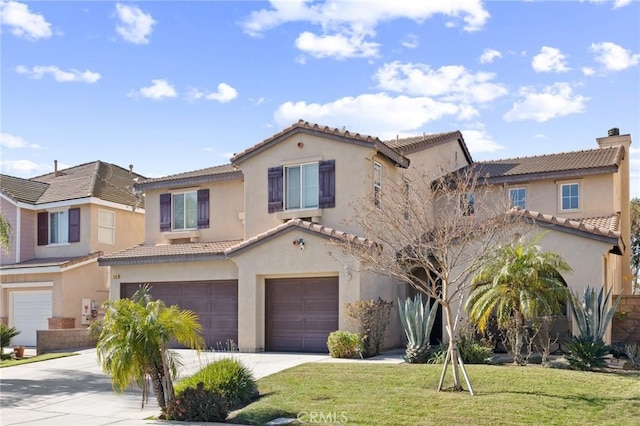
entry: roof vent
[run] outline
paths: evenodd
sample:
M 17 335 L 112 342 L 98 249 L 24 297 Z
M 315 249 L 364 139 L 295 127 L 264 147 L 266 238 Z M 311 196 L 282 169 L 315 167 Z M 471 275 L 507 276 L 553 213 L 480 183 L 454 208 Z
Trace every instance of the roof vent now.
M 619 136 L 619 128 L 612 128 L 608 130 L 608 135 L 609 137 L 614 136 Z

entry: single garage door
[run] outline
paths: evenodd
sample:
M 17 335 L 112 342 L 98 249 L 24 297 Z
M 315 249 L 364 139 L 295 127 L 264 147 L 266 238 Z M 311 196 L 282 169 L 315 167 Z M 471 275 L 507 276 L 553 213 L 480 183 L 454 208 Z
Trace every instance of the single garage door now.
M 41 291 L 14 291 L 10 293 L 11 309 L 11 319 L 10 324 L 22 333 L 12 339 L 12 345 L 36 346 L 36 330 L 48 330 L 48 318 L 52 317 L 52 290 L 43 290 Z
M 187 309 L 196 313 L 203 328 L 202 335 L 206 342 L 207 347 L 217 348 L 218 344 L 226 345 L 227 340 L 231 340 L 237 344 L 238 306 L 237 300 L 238 288 L 236 280 L 221 281 L 163 282 L 150 283 L 152 298 L 161 300 L 168 306 L 177 305 L 182 309 Z M 140 283 L 122 283 L 121 296 L 129 298 L 139 289 Z
M 329 333 L 338 329 L 338 278 L 334 277 L 324 278 L 273 279 L 266 280 L 266 349 L 272 351 L 317 352 L 328 353 L 326 344 Z

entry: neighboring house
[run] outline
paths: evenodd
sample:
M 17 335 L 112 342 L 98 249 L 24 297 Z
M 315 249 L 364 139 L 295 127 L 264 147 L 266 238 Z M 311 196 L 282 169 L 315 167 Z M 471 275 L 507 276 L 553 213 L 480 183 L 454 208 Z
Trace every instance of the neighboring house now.
M 409 170 L 440 170 L 445 174 L 474 164 L 460 131 L 384 141 L 378 138 L 301 121 L 232 157 L 230 164 L 139 182 L 135 187 L 146 194 L 145 243 L 101 258 L 98 263 L 111 268 L 111 298 L 130 297 L 142 283 L 150 283 L 153 296 L 196 312 L 200 318 L 208 346 L 215 347 L 233 339 L 242 351 L 326 351 L 326 338 L 331 331 L 348 328 L 343 304 L 380 297 L 391 302 L 412 292 L 404 285 L 397 285 L 397 281 L 367 272 L 330 243 L 333 238 L 347 238 L 365 243 L 369 242 L 349 220 L 360 202 L 376 202 L 390 179 L 398 183 Z M 491 174 L 488 188 L 504 190 L 520 207 L 540 210 L 551 217 L 527 211 L 528 218 L 555 228 L 545 239 L 562 244 L 580 244 L 573 254 L 585 251 L 600 262 L 590 267 L 603 268 L 603 259 L 611 248 L 622 271 L 624 263 L 617 252 L 624 253 L 624 201 L 628 199 L 628 136 L 604 138 L 602 145 L 622 143 L 623 148 L 604 148 L 600 151 L 622 153 L 609 160 L 598 160 L 594 166 L 579 167 L 569 173 L 550 162 L 531 168 L 525 165 L 508 184 L 523 185 L 529 193 L 512 192 L 506 181 L 514 167 L 496 162 L 481 163 Z M 392 314 L 387 346 L 400 345 L 403 336 L 396 312 Z M 579 180 L 577 211 L 572 186 L 566 194 L 559 177 Z M 554 182 L 551 197 L 570 204 L 562 211 L 548 205 L 548 182 Z M 609 205 L 597 207 L 590 202 L 602 191 L 613 194 L 601 202 Z M 614 217 L 607 228 L 594 217 Z M 592 179 L 611 186 L 592 185 Z M 566 217 L 590 219 L 570 222 Z M 598 181 L 596 173 L 607 176 Z M 526 159 L 507 161 L 527 163 Z M 571 265 L 581 271 L 580 263 Z
M 9 253 L 2 253 L 0 260 L 0 320 L 22 332 L 11 341 L 16 344 L 36 346 L 36 330 L 87 327 L 94 306 L 85 306 L 86 299 L 99 305 L 109 297 L 109 272 L 98 266 L 98 257 L 144 241 L 144 207 L 141 197 L 135 195 L 133 184 L 144 177 L 113 164 L 97 161 L 62 170 L 57 170 L 57 161 L 53 173 L 27 179 L 4 175 L 0 175 L 0 207 L 13 229 L 12 247 Z

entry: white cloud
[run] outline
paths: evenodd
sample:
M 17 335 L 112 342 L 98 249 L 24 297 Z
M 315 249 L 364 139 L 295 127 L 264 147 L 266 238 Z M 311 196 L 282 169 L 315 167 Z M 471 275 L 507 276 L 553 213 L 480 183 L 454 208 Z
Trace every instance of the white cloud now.
M 621 8 L 630 4 L 631 4 L 632 0 L 615 0 L 614 3 L 613 9 L 616 9 Z
M 130 6 L 116 3 L 116 12 L 120 21 L 116 28 L 117 33 L 121 35 L 123 39 L 135 44 L 147 44 L 151 33 L 156 22 L 150 14 L 145 14 L 141 9 L 136 6 Z
M 0 146 L 11 149 L 25 148 L 38 149 L 42 148 L 37 144 L 33 144 L 29 143 L 22 138 L 18 136 L 13 135 L 6 133 L 0 133 Z
M 194 88 L 191 88 L 187 95 L 188 98 L 192 100 L 204 99 L 217 101 L 221 103 L 226 103 L 236 98 L 237 96 L 237 90 L 231 86 L 225 83 L 220 83 L 217 87 L 217 92 L 204 92 Z
M 460 0 L 453 2 L 446 0 L 417 1 L 413 2 L 403 1 L 371 0 L 366 3 L 348 0 L 331 0 L 314 2 L 307 0 L 270 0 L 270 7 L 252 11 L 247 19 L 241 24 L 245 32 L 252 36 L 262 36 L 266 31 L 290 22 L 308 22 L 321 27 L 321 32 L 316 34 L 306 31 L 300 34 L 295 42 L 297 47 L 315 57 L 337 57 L 337 58 L 378 56 L 378 44 L 366 38 L 375 36 L 375 29 L 380 23 L 397 19 L 407 19 L 420 22 L 439 14 L 462 20 L 466 31 L 475 31 L 482 28 L 490 16 L 480 0 Z
M 39 164 L 29 160 L 2 160 L 0 163 L 0 167 L 5 174 L 22 177 L 28 177 L 36 174 L 48 172 L 52 170 L 52 165 Z
M 595 59 L 603 65 L 608 71 L 620 71 L 636 65 L 640 62 L 640 54 L 632 54 L 631 52 L 616 44 L 611 42 L 591 43 L 590 50 L 596 55 Z
M 485 49 L 480 57 L 480 63 L 491 63 L 497 58 L 502 58 L 502 54 L 500 51 L 493 49 Z
M 589 67 L 584 67 L 583 66 L 582 71 L 585 76 L 590 76 L 594 75 L 596 71 L 593 68 Z
M 532 61 L 532 67 L 537 72 L 565 72 L 570 70 L 566 63 L 566 57 L 559 49 L 547 46 L 543 46 L 540 51 L 540 53 L 535 56 Z
M 487 103 L 508 93 L 504 85 L 491 82 L 495 77 L 494 73 L 484 72 L 472 73 L 463 66 L 457 65 L 444 66 L 434 70 L 427 64 L 402 63 L 397 61 L 383 65 L 378 69 L 374 77 L 377 81 L 378 87 L 383 89 L 411 95 L 428 96 L 437 96 L 446 101 L 459 101 L 469 103 Z
M 355 57 L 372 57 L 378 55 L 379 44 L 363 40 L 369 34 L 354 34 L 349 36 L 345 34 L 323 35 L 319 36 L 307 31 L 299 35 L 295 42 L 296 47 L 300 50 L 316 58 L 334 57 L 338 59 L 343 59 Z
M 461 131 L 463 135 L 465 142 L 468 147 L 470 152 L 473 154 L 488 152 L 494 152 L 505 148 L 496 142 L 493 138 L 485 129 L 483 123 L 476 123 L 475 128 L 469 128 Z
M 0 1 L 0 22 L 4 25 L 9 26 L 13 35 L 30 40 L 34 40 L 51 37 L 52 33 L 51 28 L 51 24 L 46 21 L 42 14 L 30 12 L 28 5 L 14 1 Z
M 253 103 L 256 106 L 258 106 L 262 104 L 266 101 L 266 98 L 264 97 L 263 97 L 256 98 L 250 98 L 249 101 Z
M 537 139 L 549 139 L 545 136 L 547 135 L 541 134 L 535 134 L 533 137 Z
M 419 45 L 419 39 L 417 35 L 409 33 L 401 41 L 401 45 L 406 48 L 413 49 L 417 48 Z
M 136 91 L 132 91 L 127 95 L 130 97 L 137 97 L 141 96 L 147 98 L 157 100 L 164 98 L 171 98 L 177 96 L 177 93 L 174 87 L 165 80 L 161 79 L 153 79 L 151 86 L 144 87 Z
M 330 126 L 343 127 L 357 131 L 365 129 L 367 133 L 375 135 L 385 139 L 395 137 L 398 133 L 419 129 L 427 123 L 434 121 L 446 116 L 455 116 L 461 112 L 461 108 L 454 103 L 440 102 L 427 97 L 390 96 L 384 93 L 364 94 L 355 97 L 345 97 L 324 104 L 301 102 L 287 102 L 280 105 L 274 114 L 275 121 L 281 126 L 289 125 L 301 118 L 309 121 L 325 123 Z
M 531 87 L 524 87 L 520 89 L 520 96 L 524 99 L 515 103 L 512 107 L 503 117 L 508 122 L 516 121 L 531 120 L 539 122 L 544 122 L 556 117 L 565 116 L 571 114 L 584 112 L 585 104 L 590 98 L 574 94 L 572 88 L 568 83 L 559 82 L 545 87 L 540 93 Z
M 102 77 L 99 73 L 87 70 L 83 71 L 72 69 L 65 71 L 56 66 L 51 65 L 49 66 L 35 66 L 30 69 L 24 65 L 20 65 L 15 68 L 17 73 L 29 75 L 35 79 L 41 79 L 44 75 L 49 74 L 58 82 L 74 82 L 95 83 Z

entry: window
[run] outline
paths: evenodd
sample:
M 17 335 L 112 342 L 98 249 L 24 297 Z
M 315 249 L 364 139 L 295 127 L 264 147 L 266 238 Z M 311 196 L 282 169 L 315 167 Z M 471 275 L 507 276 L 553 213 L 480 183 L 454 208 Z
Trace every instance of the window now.
M 380 163 L 374 162 L 373 175 L 373 202 L 375 207 L 380 208 L 381 204 L 382 180 L 382 166 Z
M 461 194 L 460 199 L 460 211 L 463 216 L 473 216 L 475 213 L 475 194 L 471 193 L 464 193 L 466 194 Z
M 173 205 L 172 218 L 173 230 L 197 229 L 197 191 L 191 192 L 172 194 L 172 207 Z
M 60 244 L 68 242 L 68 211 L 61 211 L 49 213 L 49 244 Z
M 579 183 L 573 183 L 571 184 L 565 184 L 561 185 L 561 210 L 575 210 L 579 209 Z
M 115 244 L 115 212 L 99 209 L 98 212 L 98 242 L 102 243 L 111 244 Z
M 297 166 L 289 166 L 285 167 L 285 210 L 318 208 L 319 202 L 319 172 L 318 163 L 310 163 Z
M 165 232 L 175 230 L 184 230 L 209 228 L 209 189 L 200 189 L 202 190 L 188 192 L 160 194 L 160 231 Z
M 515 207 L 523 209 L 527 208 L 526 207 L 526 188 L 515 188 L 509 189 L 510 205 L 511 207 Z
M 274 213 L 289 210 L 321 208 L 335 208 L 335 160 L 326 160 L 313 163 L 305 163 L 297 165 L 272 167 L 268 169 L 267 183 L 268 187 L 268 213 Z
M 80 208 L 71 208 L 73 209 L 48 212 L 41 212 L 37 214 L 37 246 L 72 243 L 80 241 Z

